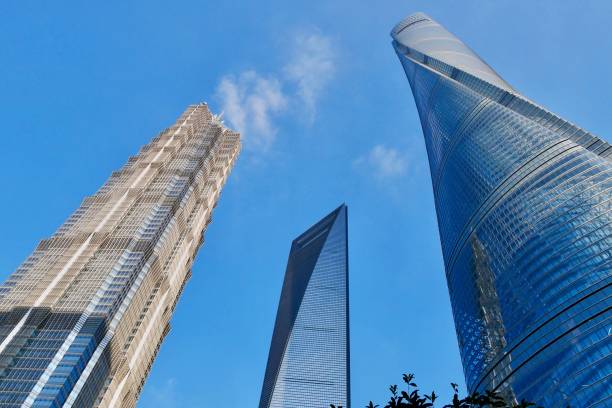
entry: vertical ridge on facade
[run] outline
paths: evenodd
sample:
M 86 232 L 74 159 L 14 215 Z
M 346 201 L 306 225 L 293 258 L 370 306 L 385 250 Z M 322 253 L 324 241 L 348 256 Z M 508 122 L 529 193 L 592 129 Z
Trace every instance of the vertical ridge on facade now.
M 191 273 L 191 267 L 221 190 L 240 151 L 240 136 L 224 126 L 205 104 L 191 105 L 172 126 L 162 132 L 109 178 L 95 194 L 83 200 L 82 204 L 50 238 L 43 240 L 26 260 L 0 287 L 0 407 L 134 407 L 141 389 L 162 341 L 169 330 L 169 320 L 186 281 Z

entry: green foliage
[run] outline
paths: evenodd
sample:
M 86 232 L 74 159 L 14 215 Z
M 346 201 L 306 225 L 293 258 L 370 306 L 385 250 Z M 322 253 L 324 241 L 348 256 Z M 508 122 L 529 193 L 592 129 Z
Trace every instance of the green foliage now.
M 414 374 L 403 374 L 403 380 L 406 385 L 406 390 L 399 389 L 397 385 L 391 385 L 389 389 L 391 396 L 384 408 L 433 408 L 438 397 L 433 390 L 430 394 L 421 394 L 416 383 L 414 383 Z M 523 400 L 519 403 L 511 402 L 506 401 L 500 393 L 493 391 L 487 391 L 483 394 L 476 392 L 462 399 L 459 398 L 458 384 L 451 383 L 454 393 L 452 402 L 443 406 L 442 408 L 522 408 L 535 407 L 536 404 Z M 366 408 L 377 408 L 380 406 L 370 401 Z M 342 408 L 342 406 L 336 406 L 330 403 L 330 408 Z

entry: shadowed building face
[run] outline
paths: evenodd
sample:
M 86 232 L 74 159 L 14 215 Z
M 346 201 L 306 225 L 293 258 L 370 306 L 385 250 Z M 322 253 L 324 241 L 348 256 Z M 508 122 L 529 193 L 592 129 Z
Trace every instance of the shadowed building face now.
M 509 85 L 469 48 L 428 16 L 417 13 L 400 22 L 392 31 L 393 45 L 410 83 L 420 118 L 427 148 L 447 278 L 466 381 L 470 391 L 489 389 L 500 390 L 517 399 L 525 398 L 546 406 L 606 406 L 612 402 L 612 336 L 608 334 L 611 318 L 612 272 L 612 149 L 609 144 L 528 100 Z
M 348 294 L 348 268 L 347 207 L 342 205 L 293 241 L 290 252 L 273 334 L 259 408 L 300 408 L 307 407 L 326 408 L 333 404 L 349 407 L 350 402 L 349 375 Z

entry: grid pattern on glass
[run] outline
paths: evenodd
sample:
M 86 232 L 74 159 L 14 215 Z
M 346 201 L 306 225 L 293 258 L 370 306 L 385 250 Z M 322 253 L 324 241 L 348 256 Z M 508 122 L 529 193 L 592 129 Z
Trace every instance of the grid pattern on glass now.
M 288 268 L 283 287 L 271 349 L 271 355 L 278 343 L 282 349 L 280 360 L 269 359 L 259 407 L 289 408 L 294 407 L 328 407 L 331 403 L 346 407 L 350 406 L 349 370 L 348 302 L 347 212 L 344 204 L 293 242 L 290 260 L 313 245 L 317 249 L 307 257 L 315 262 L 306 270 Z M 294 316 L 286 320 L 282 319 L 282 314 L 288 314 L 291 308 L 283 308 L 283 298 L 294 297 L 287 281 L 299 281 L 293 274 L 296 270 L 308 275 L 298 286 L 301 293 Z M 280 330 L 279 322 L 290 325 L 287 331 Z
M 225 128 L 204 104 L 189 106 L 173 127 L 164 131 L 147 145 L 120 170 L 114 173 L 97 193 L 85 199 L 79 209 L 48 239 L 42 241 L 36 250 L 0 288 L 0 407 L 45 407 L 134 406 L 139 393 L 160 343 L 168 331 L 168 322 L 190 272 L 191 265 L 223 185 L 240 149 L 239 135 Z
M 612 338 L 608 332 L 612 315 L 612 148 L 604 141 L 536 105 L 513 90 L 457 39 L 424 14 L 419 14 L 399 24 L 392 33 L 393 44 L 411 86 L 421 121 L 429 158 L 447 277 L 466 380 L 469 390 L 498 389 L 519 400 L 525 398 L 546 406 L 606 406 L 612 395 Z

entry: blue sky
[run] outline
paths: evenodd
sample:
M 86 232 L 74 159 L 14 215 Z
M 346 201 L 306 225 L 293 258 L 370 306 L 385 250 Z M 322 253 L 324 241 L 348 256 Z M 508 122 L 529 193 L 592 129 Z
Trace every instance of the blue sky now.
M 312 0 L 303 3 L 261 0 L 256 2 L 170 1 L 92 2 L 4 1 L 0 6 L 0 120 L 3 125 L 3 159 L 0 163 L 0 181 L 3 187 L 0 278 L 4 278 L 77 207 L 84 196 L 93 193 L 107 177 L 159 131 L 172 123 L 190 102 L 208 101 L 215 111 L 225 110 L 226 122 L 244 131 L 244 150 L 224 190 L 188 284 L 138 407 L 229 406 L 257 406 L 285 265 L 292 238 L 344 201 L 349 208 L 352 401 L 356 408 L 373 399 L 382 403 L 388 383 L 397 382 L 403 372 L 415 372 L 419 384 L 446 394 L 450 380 L 462 382 L 462 373 L 444 274 L 424 144 L 409 86 L 390 44 L 389 29 L 414 10 L 426 12 L 469 45 L 520 92 L 573 122 L 610 141 L 612 40 L 610 35 L 611 1 L 473 1 L 469 2 Z

